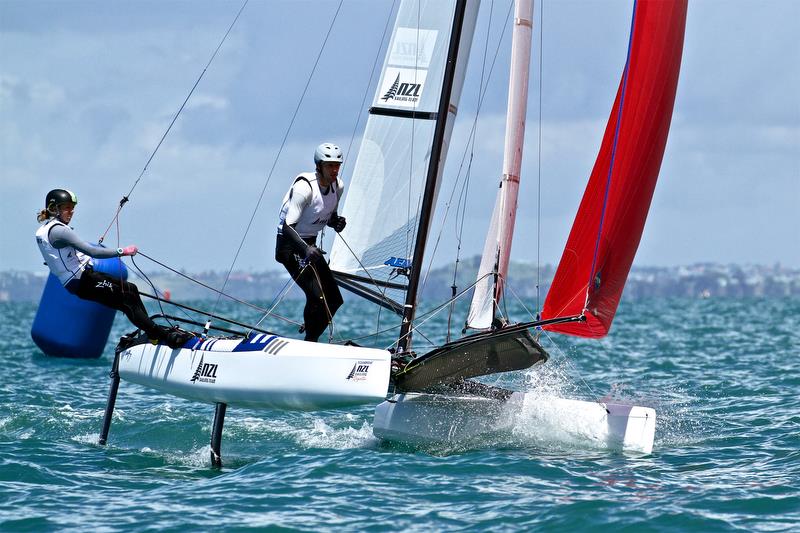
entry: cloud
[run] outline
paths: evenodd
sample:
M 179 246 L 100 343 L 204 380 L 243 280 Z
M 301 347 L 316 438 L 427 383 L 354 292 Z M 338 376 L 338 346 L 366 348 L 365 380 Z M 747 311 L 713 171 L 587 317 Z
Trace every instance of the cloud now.
M 313 146 L 329 138 L 348 147 L 354 124 L 363 125 L 368 113 L 360 107 L 367 84 L 391 2 L 346 3 L 296 117 L 295 112 L 335 8 L 320 2 L 309 16 L 297 17 L 294 2 L 250 3 L 145 173 L 123 213 L 122 235 L 171 263 L 192 270 L 228 267 L 268 176 L 273 174 L 240 259 L 240 267 L 271 268 L 274 224 L 279 203 L 293 175 L 310 168 Z M 121 196 L 129 191 L 236 13 L 227 2 L 131 4 L 76 3 L 50 13 L 38 2 L 0 2 L 3 53 L 0 57 L 0 121 L 3 248 L 17 252 L 0 256 L 0 268 L 36 268 L 41 262 L 32 243 L 33 216 L 47 190 L 57 185 L 75 188 L 82 199 L 75 226 L 86 237 L 103 232 Z M 800 81 L 799 2 L 752 4 L 731 1 L 721 10 L 716 2 L 690 4 L 683 65 L 670 138 L 639 258 L 651 264 L 708 260 L 800 262 L 791 217 L 800 196 Z M 538 60 L 538 31 L 544 27 L 544 65 L 533 64 L 515 257 L 532 259 L 541 233 L 543 256 L 557 260 L 595 158 L 624 62 L 631 2 L 609 3 L 547 2 L 544 22 L 535 24 L 534 61 Z M 496 7 L 491 30 L 480 20 L 439 201 L 447 202 L 463 160 L 462 174 L 472 162 L 462 255 L 479 252 L 502 168 L 508 33 L 490 80 L 479 80 L 492 61 L 506 7 Z M 447 220 L 435 227 L 449 243 L 438 255 L 443 261 L 455 255 L 455 204 Z M 465 151 L 480 85 L 489 88 L 478 122 L 474 152 Z M 540 72 L 543 90 L 540 155 L 538 91 Z M 280 159 L 275 158 L 288 132 Z

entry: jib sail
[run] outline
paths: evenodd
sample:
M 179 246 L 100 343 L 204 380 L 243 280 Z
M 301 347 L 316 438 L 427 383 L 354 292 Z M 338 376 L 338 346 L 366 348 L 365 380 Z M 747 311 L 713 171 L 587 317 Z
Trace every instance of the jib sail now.
M 673 109 L 680 67 L 687 7 L 687 1 L 639 0 L 635 3 L 627 62 L 596 161 L 570 233 L 552 285 L 544 304 L 542 319 L 584 314 L 586 321 L 545 326 L 548 330 L 585 337 L 601 337 L 608 333 L 642 234 L 665 148 Z

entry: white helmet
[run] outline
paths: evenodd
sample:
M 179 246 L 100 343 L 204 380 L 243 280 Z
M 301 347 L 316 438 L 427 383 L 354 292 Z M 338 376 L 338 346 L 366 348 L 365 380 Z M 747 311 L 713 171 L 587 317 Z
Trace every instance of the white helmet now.
M 343 155 L 341 150 L 338 146 L 331 143 L 323 143 L 318 146 L 315 151 L 314 158 L 315 164 L 318 164 L 322 162 L 334 162 L 343 163 Z

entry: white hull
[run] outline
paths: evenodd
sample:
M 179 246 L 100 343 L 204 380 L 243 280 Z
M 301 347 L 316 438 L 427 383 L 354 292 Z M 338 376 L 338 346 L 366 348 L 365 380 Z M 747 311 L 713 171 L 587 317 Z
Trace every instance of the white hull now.
M 387 351 L 368 348 L 315 343 L 266 335 L 257 335 L 247 339 L 214 339 L 191 341 L 192 347 L 173 350 L 163 345 L 140 344 L 120 352 L 119 368 L 120 378 L 180 397 L 204 402 L 255 407 L 276 407 L 302 409 L 316 409 L 376 402 L 386 398 L 389 380 L 391 354 Z
M 374 436 L 384 440 L 416 444 L 456 443 L 498 434 L 511 434 L 536 442 L 558 442 L 576 446 L 651 453 L 654 439 L 656 413 L 652 408 L 547 397 L 530 393 L 513 392 L 507 401 L 485 397 L 412 393 L 397 395 L 377 406 L 373 427 Z

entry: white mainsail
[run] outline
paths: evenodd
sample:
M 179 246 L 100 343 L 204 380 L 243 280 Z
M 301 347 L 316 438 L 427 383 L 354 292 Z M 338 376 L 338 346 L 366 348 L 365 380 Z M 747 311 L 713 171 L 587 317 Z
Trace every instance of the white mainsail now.
M 495 306 L 501 297 L 507 273 L 515 222 L 526 117 L 532 28 L 533 0 L 516 0 L 511 62 L 503 170 L 495 205 L 486 239 L 476 285 L 467 321 L 467 327 L 478 329 L 489 329 L 495 316 Z
M 332 249 L 330 267 L 336 272 L 352 276 L 350 282 L 385 295 L 396 302 L 402 302 L 413 251 L 441 94 L 451 29 L 456 0 L 403 0 L 400 4 L 392 35 L 356 162 L 347 187 L 346 199 L 341 214 L 348 219 L 347 229 L 335 239 Z M 461 42 L 463 47 L 458 57 L 450 104 L 449 117 L 439 166 L 440 178 L 463 82 L 478 10 L 479 2 L 469 2 L 462 29 Z M 390 288 L 374 286 L 373 282 L 397 284 Z

